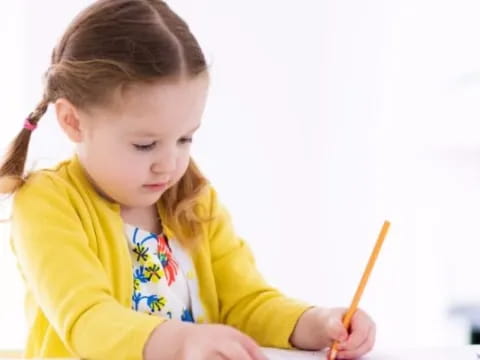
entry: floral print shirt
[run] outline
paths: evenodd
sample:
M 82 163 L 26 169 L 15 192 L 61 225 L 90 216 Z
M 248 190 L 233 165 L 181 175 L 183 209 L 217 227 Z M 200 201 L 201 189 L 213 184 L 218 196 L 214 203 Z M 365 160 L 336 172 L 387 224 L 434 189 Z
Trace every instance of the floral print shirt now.
M 186 276 L 176 259 L 175 249 L 180 249 L 175 239 L 169 239 L 163 234 L 155 234 L 130 225 L 125 224 L 125 229 L 127 236 L 133 267 L 133 280 L 132 309 L 153 315 L 190 322 L 194 322 L 191 307 L 191 300 Z

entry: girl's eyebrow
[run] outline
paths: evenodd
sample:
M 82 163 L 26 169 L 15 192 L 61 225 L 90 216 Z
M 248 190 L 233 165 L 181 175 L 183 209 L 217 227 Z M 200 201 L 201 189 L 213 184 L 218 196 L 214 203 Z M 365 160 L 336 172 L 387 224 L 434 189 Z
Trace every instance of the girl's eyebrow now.
M 160 137 L 161 134 L 156 133 L 148 130 L 138 130 L 140 131 L 135 131 L 131 133 L 131 135 L 141 137 Z M 184 133 L 191 133 L 197 131 L 200 126 L 200 124 L 197 125 L 197 126 L 190 130 Z

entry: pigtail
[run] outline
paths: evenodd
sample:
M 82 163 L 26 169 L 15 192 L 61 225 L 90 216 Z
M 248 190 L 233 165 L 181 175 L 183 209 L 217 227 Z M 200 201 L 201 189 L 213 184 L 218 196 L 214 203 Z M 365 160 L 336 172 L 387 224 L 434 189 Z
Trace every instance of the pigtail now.
M 24 174 L 25 166 L 31 134 L 36 127 L 41 118 L 47 110 L 49 102 L 48 98 L 44 98 L 38 105 L 34 111 L 29 115 L 25 121 L 23 128 L 13 141 L 8 149 L 6 154 L 0 166 L 0 194 L 12 194 L 22 186 L 24 182 Z

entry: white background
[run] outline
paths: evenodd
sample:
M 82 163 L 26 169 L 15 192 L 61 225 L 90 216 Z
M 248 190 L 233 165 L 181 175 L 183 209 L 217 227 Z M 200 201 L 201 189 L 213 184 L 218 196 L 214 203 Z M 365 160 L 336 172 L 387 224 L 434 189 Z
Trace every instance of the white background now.
M 252 245 L 260 268 L 269 281 L 290 295 L 321 305 L 348 306 L 384 218 L 393 223 L 361 304 L 378 323 L 378 347 L 458 345 L 467 342 L 467 324 L 447 315 L 453 305 L 480 301 L 477 270 L 480 230 L 477 225 L 480 212 L 480 43 L 480 2 L 472 0 L 384 0 L 264 1 L 178 0 L 168 2 L 185 18 L 200 41 L 211 64 L 212 85 L 203 127 L 195 141 L 194 155 L 232 213 L 237 231 Z M 41 97 L 41 76 L 48 66 L 51 50 L 72 17 L 90 1 L 20 0 L 0 3 L 1 80 L 0 95 L 0 149 L 4 149 Z M 8 226 L 0 224 L 0 348 L 21 348 L 26 329 L 23 320 L 22 288 L 8 244 Z M 69 156 L 73 149 L 60 132 L 50 108 L 33 139 L 29 164 L 48 165 Z M 8 216 L 8 203 L 2 204 L 2 215 Z

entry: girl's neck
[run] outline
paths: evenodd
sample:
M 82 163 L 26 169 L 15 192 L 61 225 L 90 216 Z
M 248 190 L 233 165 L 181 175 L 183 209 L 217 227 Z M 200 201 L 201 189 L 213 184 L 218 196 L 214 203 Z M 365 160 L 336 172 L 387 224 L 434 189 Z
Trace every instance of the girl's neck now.
M 155 205 L 151 205 L 153 206 L 138 208 L 129 208 L 121 207 L 121 216 L 125 223 L 129 224 L 133 226 L 141 228 L 143 230 L 157 234 L 160 234 L 162 231 L 161 221 L 159 217 L 157 209 Z

